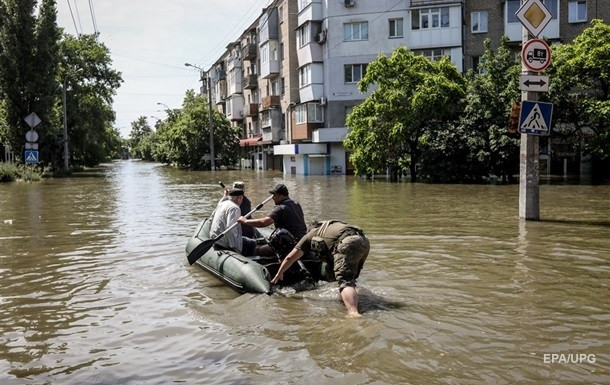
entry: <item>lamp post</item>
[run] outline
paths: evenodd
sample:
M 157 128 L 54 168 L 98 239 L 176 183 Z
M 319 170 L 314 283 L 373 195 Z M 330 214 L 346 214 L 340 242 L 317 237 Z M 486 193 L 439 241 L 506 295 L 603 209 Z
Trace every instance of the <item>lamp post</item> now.
M 203 82 L 203 76 L 205 73 L 207 85 L 207 93 L 209 112 L 209 122 L 210 144 L 210 163 L 211 171 L 215 171 L 215 160 L 214 141 L 213 126 L 212 113 L 211 90 L 211 86 L 210 71 L 206 71 L 202 68 L 198 66 L 189 63 L 185 63 L 185 67 L 192 67 L 200 70 L 201 79 Z
M 68 73 L 64 76 L 63 83 L 62 92 L 63 126 L 64 147 L 63 149 L 64 167 L 67 171 L 69 167 L 69 153 L 68 142 L 67 119 L 67 113 L 66 98 L 66 94 L 67 80 L 70 73 Z

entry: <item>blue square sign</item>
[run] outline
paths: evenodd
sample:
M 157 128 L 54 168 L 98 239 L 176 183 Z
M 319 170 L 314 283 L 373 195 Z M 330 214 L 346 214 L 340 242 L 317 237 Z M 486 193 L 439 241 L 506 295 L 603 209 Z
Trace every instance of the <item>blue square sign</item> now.
M 521 110 L 519 120 L 519 132 L 522 133 L 538 135 L 549 135 L 551 127 L 553 103 L 533 101 L 522 101 Z
M 38 157 L 39 153 L 38 151 L 30 150 L 26 150 L 25 153 L 25 163 L 38 163 Z

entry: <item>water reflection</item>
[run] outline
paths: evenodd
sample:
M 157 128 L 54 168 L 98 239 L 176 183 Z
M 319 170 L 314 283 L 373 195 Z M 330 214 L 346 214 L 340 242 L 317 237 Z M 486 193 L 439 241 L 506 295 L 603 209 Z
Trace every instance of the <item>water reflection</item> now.
M 352 177 L 299 176 L 283 178 L 280 173 L 243 171 L 188 172 L 153 164 L 130 161 L 106 165 L 82 177 L 27 184 L 0 184 L 0 369 L 1 385 L 29 383 L 81 384 L 86 383 L 266 383 L 385 384 L 428 383 L 509 384 L 527 381 L 534 383 L 604 383 L 607 379 L 610 307 L 607 300 L 610 203 L 609 186 L 541 185 L 541 222 L 527 222 L 518 220 L 518 186 L 421 185 L 363 181 Z M 237 295 L 213 277 L 185 262 L 184 244 L 199 221 L 211 213 L 222 192 L 217 181 L 243 180 L 253 205 L 264 200 L 273 184 L 284 182 L 292 198 L 302 203 L 307 220 L 337 218 L 362 226 L 371 240 L 372 251 L 359 280 L 362 319 L 347 319 L 334 283 L 322 283 L 316 290 L 280 295 Z M 545 353 L 584 353 L 596 355 L 597 363 L 550 365 L 542 360 Z M 255 216 L 264 216 L 273 206 L 267 205 Z

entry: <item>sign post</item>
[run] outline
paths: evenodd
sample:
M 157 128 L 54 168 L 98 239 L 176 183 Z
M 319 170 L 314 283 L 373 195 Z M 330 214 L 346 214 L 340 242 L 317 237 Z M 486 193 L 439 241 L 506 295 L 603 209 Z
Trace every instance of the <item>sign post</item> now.
M 539 135 L 538 131 L 550 133 L 550 119 L 545 131 L 546 121 L 542 120 L 542 111 L 535 110 L 533 106 L 525 112 L 526 116 L 520 119 L 519 130 L 521 132 L 520 161 L 519 210 L 519 218 L 527 220 L 539 220 Z M 522 99 L 522 105 L 538 101 L 538 93 L 529 87 L 532 82 L 541 81 L 549 83 L 543 79 L 530 79 L 529 84 L 525 84 L 530 76 L 538 76 L 537 72 L 545 69 L 550 63 L 550 49 L 543 41 L 538 39 L 530 40 L 531 37 L 536 38 L 552 18 L 551 14 L 540 0 L 525 0 L 515 15 L 523 23 L 522 34 Z M 520 114 L 524 115 L 523 107 Z M 538 86 L 544 86 L 538 82 Z

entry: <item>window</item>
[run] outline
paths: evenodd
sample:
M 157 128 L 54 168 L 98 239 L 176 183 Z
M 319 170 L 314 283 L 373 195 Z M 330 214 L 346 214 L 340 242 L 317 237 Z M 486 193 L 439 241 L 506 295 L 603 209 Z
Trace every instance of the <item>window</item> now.
M 323 123 L 323 117 L 322 108 L 320 104 L 318 103 L 307 103 L 308 118 L 308 122 L 313 123 Z
M 558 11 L 558 0 L 544 0 L 544 4 L 545 6 L 549 11 L 552 15 L 552 20 L 556 20 L 557 19 Z
M 344 65 L 344 79 L 345 83 L 356 83 L 361 80 L 364 75 L 366 71 L 367 64 L 353 64 L 349 65 Z
M 279 95 L 279 84 L 278 80 L 275 80 L 271 81 L 271 95 Z
M 403 18 L 398 18 L 396 19 L 389 19 L 389 37 L 392 38 L 399 37 L 403 37 Z
M 481 33 L 488 32 L 488 11 L 481 11 L 479 12 L 471 12 L 471 33 Z
M 285 78 L 283 77 L 280 79 L 281 95 L 284 95 L 285 93 Z
M 587 12 L 586 1 L 581 0 L 579 1 L 570 1 L 568 5 L 568 20 L 570 23 L 587 22 Z
M 308 23 L 298 29 L 297 33 L 298 43 L 299 47 L 302 47 L 307 44 L 310 43 L 311 39 L 310 40 L 311 32 L 311 25 L 312 24 Z
M 284 15 L 283 8 L 284 7 L 280 6 L 278 8 L 278 18 L 280 23 L 283 23 L 283 17 Z
M 417 9 L 412 11 L 412 30 L 422 29 L 441 28 L 446 28 L 450 27 L 449 8 L 444 6 L 443 8 L 431 8 Z
M 520 23 L 520 22 L 516 16 L 516 14 L 519 9 L 521 4 L 521 0 L 509 0 L 506 2 L 507 6 L 507 23 Z
M 299 86 L 302 87 L 307 85 L 311 83 L 311 68 L 310 64 L 300 68 L 299 71 Z
M 271 126 L 271 110 L 265 110 L 261 112 L 261 127 L 267 127 Z
M 267 44 L 262 47 L 261 48 L 261 63 L 268 63 L 269 61 L 269 45 Z
M 421 55 L 427 58 L 432 61 L 437 61 L 446 56 L 451 60 L 451 54 L 450 56 L 451 51 L 448 49 L 427 49 L 423 50 L 413 50 L 414 54 L 419 55 Z
M 305 103 L 295 107 L 295 120 L 296 124 L 313 123 L 323 123 L 323 117 L 322 108 L 319 103 Z
M 368 22 L 356 22 L 354 23 L 348 23 L 344 24 L 344 41 L 353 41 L 368 40 Z
M 473 56 L 472 59 L 472 68 L 474 72 L 480 74 L 484 74 L 486 71 L 482 67 L 481 65 L 482 61 L 482 57 L 480 56 Z

